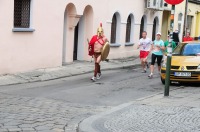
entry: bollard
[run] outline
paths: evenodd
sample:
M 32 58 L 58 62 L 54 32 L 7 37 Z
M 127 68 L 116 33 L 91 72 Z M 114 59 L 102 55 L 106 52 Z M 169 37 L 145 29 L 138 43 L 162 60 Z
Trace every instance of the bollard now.
M 171 67 L 171 57 L 172 59 L 171 54 L 169 54 L 167 55 L 167 59 L 166 72 L 165 85 L 165 89 L 164 96 L 169 96 L 170 85 L 170 81 Z
M 172 52 L 172 39 L 170 39 L 169 42 L 169 44 L 167 48 L 167 53 L 168 51 L 167 57 L 166 72 L 165 83 L 165 87 L 164 96 L 169 96 L 170 85 L 170 81 L 171 67 Z
M 172 5 L 171 14 L 171 18 L 170 27 L 171 31 L 170 34 L 171 38 L 169 42 L 169 44 L 167 48 L 168 48 L 167 50 L 168 54 L 167 57 L 166 72 L 165 85 L 164 96 L 169 96 L 170 85 L 170 81 L 171 65 L 172 51 L 172 47 L 173 33 L 174 21 L 175 9 L 175 5 Z

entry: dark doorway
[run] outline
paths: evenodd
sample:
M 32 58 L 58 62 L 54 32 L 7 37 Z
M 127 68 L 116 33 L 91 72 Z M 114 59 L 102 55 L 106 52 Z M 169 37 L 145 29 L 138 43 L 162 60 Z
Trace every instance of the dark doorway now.
M 153 25 L 152 36 L 152 40 L 155 40 L 156 32 L 157 28 L 156 30 L 157 26 L 156 19 L 154 19 Z
M 79 27 L 79 22 L 75 28 L 74 35 L 74 49 L 73 56 L 73 60 L 77 60 L 78 46 L 78 41 Z
M 142 38 L 142 33 L 144 30 L 144 18 L 143 16 L 141 20 L 140 31 L 140 36 L 138 37 Z

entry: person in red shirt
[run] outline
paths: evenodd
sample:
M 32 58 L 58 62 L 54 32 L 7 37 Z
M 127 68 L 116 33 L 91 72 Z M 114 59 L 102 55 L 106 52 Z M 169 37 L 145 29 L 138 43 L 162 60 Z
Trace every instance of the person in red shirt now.
M 100 24 L 100 26 L 97 30 L 97 35 L 94 35 L 89 43 L 89 49 L 88 47 L 89 55 L 89 56 L 93 56 L 95 63 L 94 76 L 90 79 L 94 82 L 100 79 L 101 77 L 101 70 L 100 66 L 101 58 L 101 52 L 105 43 L 109 41 L 107 39 L 104 35 L 104 31 L 102 27 L 102 24 Z
M 186 35 L 183 39 L 183 42 L 192 41 L 194 40 L 192 39 L 194 38 L 190 37 L 190 33 L 188 31 Z

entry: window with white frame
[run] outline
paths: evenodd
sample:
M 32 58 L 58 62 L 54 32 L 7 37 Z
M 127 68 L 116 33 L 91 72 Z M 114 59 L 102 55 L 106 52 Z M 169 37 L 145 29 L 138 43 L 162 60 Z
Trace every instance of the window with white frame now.
M 184 14 L 180 13 L 178 15 L 178 28 L 179 32 L 182 32 L 182 27 L 183 19 L 183 15 Z
M 111 42 L 112 43 L 116 43 L 116 37 L 117 23 L 117 18 L 116 14 L 114 14 L 112 19 L 111 30 L 111 40 L 110 38 Z
M 14 28 L 30 28 L 30 24 L 31 16 L 30 18 L 31 12 L 31 0 L 14 0 Z
M 178 23 L 178 31 L 181 32 L 183 31 L 181 29 L 182 25 L 181 23 Z
M 134 35 L 133 36 L 134 30 L 134 18 L 133 14 L 130 14 L 127 19 L 126 30 L 126 36 L 125 40 L 127 44 L 132 43 L 133 43 Z
M 130 41 L 131 36 L 131 32 L 132 24 L 131 16 L 130 14 L 127 20 L 126 29 L 126 43 L 129 43 Z
M 115 44 L 115 46 L 118 45 L 120 45 L 120 33 L 121 19 L 120 15 L 117 11 L 113 16 L 111 26 L 111 37 L 110 41 L 111 39 L 111 44 Z
M 140 34 L 139 38 L 142 38 L 142 35 L 143 31 L 146 31 L 147 25 L 147 19 L 145 15 L 143 15 L 141 20 L 140 29 Z
M 188 15 L 187 18 L 187 32 L 191 32 L 192 31 L 192 27 L 193 21 L 194 16 L 192 16 Z
M 160 0 L 160 7 L 162 8 L 164 4 L 164 1 L 162 0 Z
M 153 6 L 156 6 L 157 2 L 157 0 L 154 0 L 153 2 Z
M 179 13 L 178 17 L 178 21 L 182 21 L 183 15 L 182 13 Z

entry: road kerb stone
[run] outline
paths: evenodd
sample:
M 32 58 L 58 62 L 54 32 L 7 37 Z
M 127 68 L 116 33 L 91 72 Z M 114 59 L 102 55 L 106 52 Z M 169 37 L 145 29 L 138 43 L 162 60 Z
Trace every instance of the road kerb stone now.
M 101 113 L 97 115 L 92 116 L 84 120 L 79 124 L 78 128 L 78 132 L 95 132 L 96 130 L 91 127 L 94 121 L 98 120 L 96 119 L 100 119 L 100 118 L 110 114 L 118 111 L 131 105 L 132 104 L 134 103 L 132 102 L 128 103 L 126 103 L 112 109 L 108 111 Z
M 95 132 L 100 131 L 104 132 L 115 131 L 147 131 L 147 129 L 150 131 L 191 131 L 193 132 L 200 131 L 200 119 L 199 112 L 200 114 L 199 95 L 199 89 L 192 89 L 195 91 L 190 93 L 190 89 L 179 89 L 179 88 L 171 91 L 171 95 L 168 97 L 164 97 L 162 94 L 164 93 L 159 93 L 139 99 L 135 101 L 121 105 L 101 114 L 90 117 L 84 120 L 80 123 L 78 128 L 79 132 Z M 188 107 L 189 102 L 193 102 L 192 106 L 196 105 L 196 107 Z M 163 124 L 171 125 L 173 127 L 167 127 Z M 195 95 L 190 97 L 191 93 L 194 93 Z M 185 96 L 186 97 L 182 97 L 181 94 Z M 188 98 L 190 99 L 188 103 Z
M 49 70 L 42 70 L 42 72 L 39 70 L 34 71 L 26 73 L 21 73 L 13 75 L 1 76 L 0 77 L 0 86 L 14 85 L 19 84 L 30 83 L 35 82 L 39 82 L 53 80 L 69 77 L 74 76 L 85 74 L 87 74 L 93 72 L 93 67 L 92 67 L 88 69 L 86 65 L 86 68 L 77 69 L 73 68 L 73 70 L 71 70 L 66 68 L 66 70 L 67 71 L 63 72 L 63 68 L 60 69 L 62 70 L 57 69 L 57 71 L 49 72 L 45 72 Z M 136 63 L 131 63 L 123 64 L 123 63 L 118 65 L 111 63 L 104 66 L 102 66 L 102 71 L 114 70 L 121 69 L 127 69 L 127 68 L 140 66 L 140 63 L 138 62 L 134 62 Z

